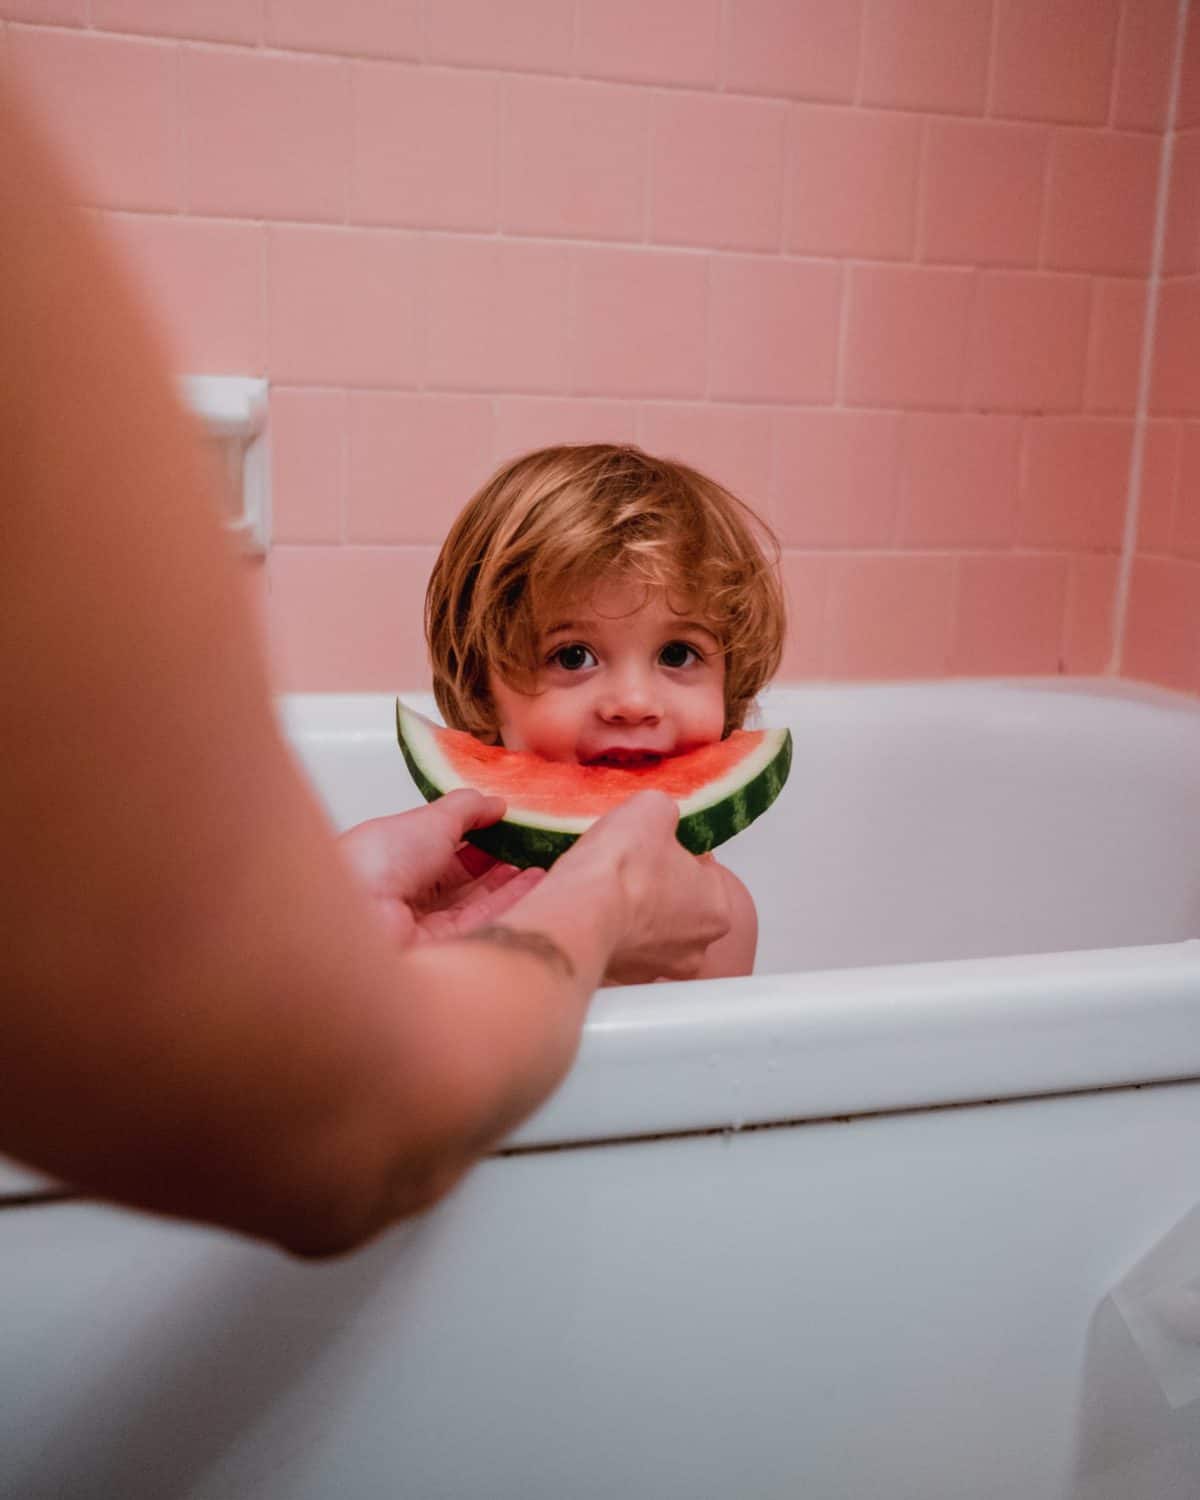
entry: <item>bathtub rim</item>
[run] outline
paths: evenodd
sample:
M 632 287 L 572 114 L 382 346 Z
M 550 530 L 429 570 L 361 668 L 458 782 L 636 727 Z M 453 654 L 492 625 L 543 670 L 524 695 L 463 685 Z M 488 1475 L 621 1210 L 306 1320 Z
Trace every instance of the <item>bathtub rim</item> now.
M 1200 940 L 1177 943 L 757 975 L 713 984 L 664 984 L 603 991 L 593 1000 L 575 1066 L 554 1096 L 508 1138 L 502 1149 L 523 1149 L 777 1124 L 1200 1078 Z M 1090 727 L 1101 729 L 1116 713 L 1149 729 L 1169 725 L 1190 735 L 1200 729 L 1200 699 L 1155 685 L 1108 677 L 942 678 L 928 681 L 776 683 L 761 695 L 763 723 L 782 723 L 796 711 L 886 713 L 899 704 L 909 713 L 947 713 L 989 705 L 1017 712 L 1052 695 Z M 284 694 L 278 706 L 287 733 L 319 743 L 391 736 L 393 693 Z M 436 713 L 431 693 L 401 693 L 418 711 Z M 888 1029 L 888 1012 L 901 1003 L 907 1008 L 903 1027 Z
M 828 1121 L 1177 1083 L 1200 1082 L 1200 938 L 1174 944 L 804 972 L 602 990 L 592 1002 L 576 1062 L 553 1096 L 495 1148 L 495 1155 Z M 0 1156 L 0 1197 L 58 1190 L 53 1178 Z
M 810 1122 L 1200 1079 L 1200 938 L 1171 944 L 753 976 L 714 984 L 662 984 L 604 991 L 594 999 L 576 1064 L 556 1094 L 504 1143 L 507 1150 Z
M 764 975 L 711 983 L 662 983 L 601 991 L 593 1001 L 575 1065 L 550 1099 L 494 1149 L 497 1154 L 813 1123 L 1200 1080 L 1200 938 L 1173 944 Z M 53 1178 L 0 1156 L 0 1198 L 58 1188 Z

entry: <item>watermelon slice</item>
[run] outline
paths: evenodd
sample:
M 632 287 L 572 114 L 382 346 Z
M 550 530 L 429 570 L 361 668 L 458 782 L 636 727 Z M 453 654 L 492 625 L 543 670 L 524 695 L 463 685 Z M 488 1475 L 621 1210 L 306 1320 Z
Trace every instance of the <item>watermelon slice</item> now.
M 411 775 L 427 802 L 461 786 L 504 797 L 508 805 L 505 820 L 467 835 L 469 841 L 500 860 L 521 867 L 548 867 L 598 818 L 640 790 L 658 789 L 673 797 L 681 810 L 677 838 L 692 853 L 706 853 L 743 830 L 772 804 L 787 779 L 791 757 L 791 735 L 786 729 L 736 731 L 724 740 L 649 765 L 625 767 L 552 762 L 532 754 L 486 745 L 464 732 L 442 728 L 397 700 L 397 735 Z

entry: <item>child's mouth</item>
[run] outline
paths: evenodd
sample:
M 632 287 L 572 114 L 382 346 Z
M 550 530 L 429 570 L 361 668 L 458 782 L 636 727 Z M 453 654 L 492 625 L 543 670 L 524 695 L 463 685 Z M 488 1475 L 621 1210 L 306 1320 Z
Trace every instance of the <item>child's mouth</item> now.
M 587 759 L 586 765 L 614 767 L 625 769 L 658 765 L 664 757 L 661 752 L 632 749 L 609 749 L 601 754 Z

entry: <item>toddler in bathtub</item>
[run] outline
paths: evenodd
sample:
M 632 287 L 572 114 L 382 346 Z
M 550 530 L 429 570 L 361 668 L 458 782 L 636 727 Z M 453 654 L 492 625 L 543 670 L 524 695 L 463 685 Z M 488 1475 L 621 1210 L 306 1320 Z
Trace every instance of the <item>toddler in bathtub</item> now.
M 763 549 L 777 551 L 774 537 L 746 506 L 718 484 L 683 464 L 654 458 L 631 446 L 598 444 L 538 449 L 500 469 L 467 504 L 441 548 L 426 595 L 426 626 L 436 700 L 447 724 L 490 742 L 565 762 L 623 765 L 653 762 L 718 740 L 741 726 L 753 699 L 778 666 L 784 630 L 783 597 L 776 570 Z M 750 974 L 757 941 L 756 909 L 743 883 L 722 867 L 732 918 L 730 933 L 709 948 L 701 978 Z

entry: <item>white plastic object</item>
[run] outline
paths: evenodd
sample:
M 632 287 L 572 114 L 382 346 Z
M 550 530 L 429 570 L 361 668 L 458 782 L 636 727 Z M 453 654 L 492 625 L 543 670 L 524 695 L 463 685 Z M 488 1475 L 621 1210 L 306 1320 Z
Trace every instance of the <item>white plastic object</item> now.
M 1176 1224 L 1111 1291 L 1112 1299 L 1170 1406 L 1175 1410 L 1200 1400 L 1200 1205 Z
M 226 463 L 233 508 L 226 524 L 249 553 L 263 554 L 269 546 L 271 514 L 270 458 L 268 428 L 269 385 L 266 379 L 237 376 L 194 375 L 181 377 L 181 390 L 186 404 L 203 425 L 210 440 L 220 450 Z
M 1200 1492 L 1200 1296 L 1200 1207 L 1195 1207 L 1157 1241 L 1098 1304 L 1088 1326 L 1079 1399 L 1074 1477 L 1064 1500 L 1193 1500 Z M 1177 1162 L 1184 1172 L 1177 1187 L 1195 1193 L 1185 1174 L 1194 1154 L 1188 1152 L 1186 1132 L 1171 1143 L 1130 1142 L 1129 1165 L 1139 1173 L 1138 1190 L 1164 1162 Z M 1136 1191 L 1128 1201 L 1135 1225 L 1140 1211 Z M 1156 1160 L 1146 1160 L 1147 1147 Z

